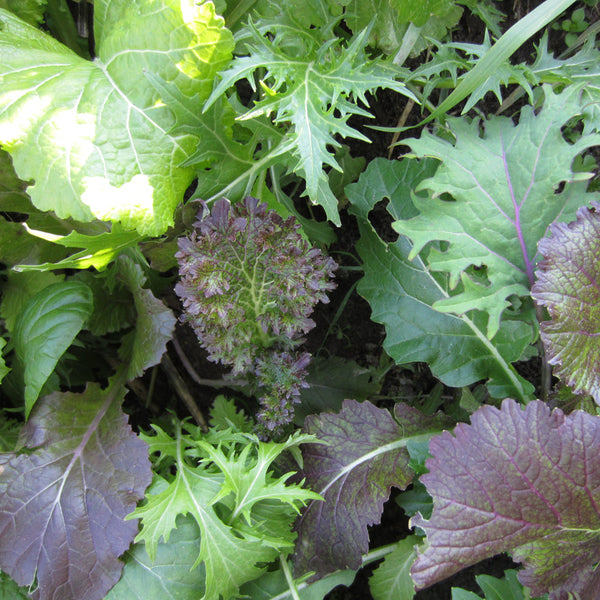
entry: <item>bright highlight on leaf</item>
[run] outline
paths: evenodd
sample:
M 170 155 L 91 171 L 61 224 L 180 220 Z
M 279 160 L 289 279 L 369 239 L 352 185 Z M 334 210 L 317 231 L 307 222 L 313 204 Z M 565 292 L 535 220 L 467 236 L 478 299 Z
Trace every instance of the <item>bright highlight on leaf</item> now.
M 430 472 L 420 477 L 435 502 L 431 519 L 425 520 L 418 514 L 410 523 L 426 530 L 428 546 L 418 557 L 411 571 L 418 588 L 429 586 L 476 562 L 503 552 L 510 552 L 515 560 L 523 562 L 525 569 L 519 573 L 519 580 L 537 595 L 550 591 L 552 600 L 573 594 L 582 600 L 596 600 L 600 578 L 597 565 L 600 560 L 600 460 L 600 419 L 580 410 L 566 416 L 558 409 L 552 411 L 541 401 L 533 401 L 523 408 L 512 400 L 504 400 L 501 410 L 485 405 L 472 415 L 471 425 L 458 424 L 453 433 L 445 432 L 429 441 L 432 458 L 425 463 Z
M 545 257 L 539 264 L 536 273 L 538 279 L 532 290 L 532 295 L 538 303 L 547 307 L 552 320 L 541 323 L 541 336 L 551 364 L 556 365 L 555 374 L 565 380 L 575 391 L 591 394 L 600 405 L 600 202 L 591 202 L 591 208 L 583 207 L 577 211 L 577 219 L 569 224 L 557 223 L 550 227 L 550 236 L 540 240 L 539 251 Z
M 99 0 L 94 3 L 96 51 L 97 57 L 93 62 L 84 60 L 43 32 L 24 23 L 7 11 L 0 9 L 0 74 L 2 81 L 0 92 L 0 142 L 12 155 L 15 169 L 21 179 L 35 181 L 28 189 L 34 205 L 42 210 L 52 210 L 61 218 L 71 217 L 84 222 L 96 218 L 121 222 L 126 229 L 135 229 L 142 234 L 160 235 L 173 223 L 173 211 L 193 177 L 193 169 L 178 167 L 194 150 L 198 137 L 188 134 L 172 135 L 173 116 L 169 109 L 159 103 L 159 97 L 143 73 L 148 70 L 172 82 L 184 96 L 205 99 L 210 92 L 214 76 L 230 57 L 233 41 L 211 2 L 196 3 L 192 0 L 152 0 L 141 2 L 114 2 Z

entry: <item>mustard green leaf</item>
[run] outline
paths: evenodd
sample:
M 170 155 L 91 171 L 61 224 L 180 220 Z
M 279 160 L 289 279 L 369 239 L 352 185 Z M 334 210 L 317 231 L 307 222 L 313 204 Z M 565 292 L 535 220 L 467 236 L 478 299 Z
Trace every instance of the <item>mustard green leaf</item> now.
M 13 13 L 21 19 L 33 26 L 37 26 L 43 21 L 45 8 L 48 0 L 0 0 L 0 8 L 5 9 Z
M 229 69 L 221 73 L 221 78 L 204 107 L 205 111 L 237 81 L 248 79 L 253 84 L 253 74 L 263 68 L 267 73 L 260 79 L 264 97 L 239 118 L 243 121 L 274 113 L 274 123 L 291 125 L 284 139 L 289 155 L 286 159 L 290 169 L 306 181 L 306 194 L 314 204 L 322 205 L 331 222 L 339 225 L 338 202 L 330 188 L 325 168 L 341 169 L 330 149 L 342 146 L 335 136 L 369 141 L 367 137 L 346 123 L 352 115 L 371 116 L 358 102 L 368 105 L 366 94 L 381 88 L 388 88 L 408 96 L 412 96 L 403 83 L 396 80 L 400 72 L 382 61 L 370 59 L 365 52 L 369 28 L 360 31 L 346 44 L 339 38 L 327 34 L 337 19 L 333 19 L 328 27 L 297 31 L 292 27 L 278 27 L 278 18 L 260 19 L 255 26 L 251 21 L 240 36 L 249 55 L 234 59 Z M 266 36 L 269 31 L 275 36 L 272 41 Z
M 23 370 L 25 390 L 25 415 L 28 416 L 44 384 L 54 369 L 59 359 L 71 344 L 75 337 L 84 326 L 93 309 L 93 303 L 91 291 L 85 284 L 73 281 L 55 283 L 46 287 L 29 299 L 16 321 L 12 338 L 17 358 Z
M 434 502 L 431 518 L 425 521 L 420 514 L 412 518 L 409 524 L 423 528 L 427 535 L 427 545 L 419 553 L 411 571 L 417 589 L 433 584 L 470 565 L 503 552 L 510 552 L 514 560 L 524 564 L 518 576 L 521 583 L 531 589 L 532 595 L 541 595 L 549 591 L 552 600 L 573 596 L 585 600 L 594 600 L 597 596 L 600 574 L 597 567 L 600 556 L 600 459 L 595 449 L 600 442 L 600 418 L 579 410 L 567 415 L 557 408 L 553 412 L 545 403 L 535 400 L 523 407 L 510 399 L 505 399 L 500 409 L 486 404 L 471 416 L 471 424 L 459 423 L 452 434 L 447 431 L 431 439 L 429 449 L 432 456 L 426 463 L 429 473 L 420 476 Z
M 410 569 L 416 557 L 416 547 L 420 539 L 415 536 L 408 536 L 397 543 L 393 551 L 385 556 L 383 561 L 374 571 L 369 580 L 369 587 L 374 600 L 411 600 L 415 594 L 414 583 L 410 575 Z
M 197 547 L 200 542 L 200 534 L 198 526 L 191 516 L 179 517 L 176 528 L 172 533 L 168 543 L 159 543 L 154 561 L 149 557 L 144 544 L 135 544 L 121 557 L 124 564 L 123 573 L 119 581 L 103 600 L 198 600 L 204 592 L 205 583 L 203 570 L 192 568 L 197 554 Z
M 89 384 L 83 393 L 53 393 L 38 402 L 20 437 L 20 451 L 2 455 L 0 486 L 0 568 L 21 585 L 31 586 L 35 600 L 101 600 L 120 577 L 123 565 L 117 558 L 130 546 L 137 530 L 137 523 L 124 521 L 125 516 L 132 511 L 152 478 L 146 444 L 133 433 L 120 406 L 126 392 L 124 387 L 113 383 L 103 390 L 96 384 Z
M 97 58 L 87 62 L 44 33 L 24 23 L 6 11 L 0 9 L 0 73 L 3 83 L 0 93 L 0 143 L 11 153 L 16 172 L 24 180 L 35 180 L 28 190 L 35 206 L 44 211 L 52 210 L 61 218 L 72 217 L 79 221 L 89 221 L 95 218 L 121 222 L 126 229 L 135 229 L 142 234 L 160 235 L 173 223 L 173 211 L 194 176 L 193 169 L 178 167 L 194 150 L 198 138 L 193 134 L 171 135 L 169 131 L 175 118 L 145 76 L 144 71 L 151 71 L 172 82 L 185 96 L 205 99 L 210 92 L 214 76 L 229 60 L 233 45 L 232 37 L 215 11 L 212 2 L 164 0 L 121 2 L 98 0 L 94 5 L 94 28 Z
M 600 304 L 600 203 L 592 202 L 590 208 L 584 207 L 578 210 L 576 220 L 569 223 L 555 223 L 550 227 L 549 236 L 540 240 L 539 249 L 544 258 L 538 265 L 536 272 L 537 280 L 532 289 L 532 294 L 536 302 L 547 307 L 551 320 L 541 323 L 541 335 L 550 365 L 555 365 L 554 374 L 562 379 L 577 393 L 586 393 L 592 395 L 596 403 L 600 403 L 600 344 L 597 339 L 600 328 L 599 308 Z

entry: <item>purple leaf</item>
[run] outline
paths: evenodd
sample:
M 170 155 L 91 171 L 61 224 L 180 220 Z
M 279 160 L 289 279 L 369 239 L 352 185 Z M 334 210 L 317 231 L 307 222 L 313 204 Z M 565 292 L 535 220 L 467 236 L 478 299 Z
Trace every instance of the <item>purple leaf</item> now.
M 431 519 L 426 521 L 419 514 L 411 520 L 411 524 L 423 528 L 427 534 L 428 548 L 418 556 L 411 573 L 418 588 L 429 586 L 474 563 L 508 550 L 515 560 L 523 562 L 525 567 L 519 574 L 520 581 L 532 589 L 532 595 L 540 595 L 550 590 L 550 600 L 558 600 L 571 593 L 581 600 L 596 600 L 600 595 L 600 579 L 595 567 L 600 560 L 600 419 L 580 410 L 566 416 L 559 409 L 552 411 L 543 403 L 535 400 L 522 409 L 514 400 L 506 399 L 500 409 L 485 405 L 472 415 L 471 425 L 459 424 L 453 434 L 446 432 L 430 440 L 431 459 L 426 462 L 430 472 L 420 478 L 435 501 Z
M 582 207 L 577 212 L 577 219 L 569 224 L 555 223 L 550 227 L 551 237 L 542 238 L 539 244 L 539 252 L 546 258 L 538 264 L 537 281 L 532 289 L 532 295 L 537 302 L 547 307 L 552 320 L 541 323 L 541 335 L 550 363 L 557 366 L 555 374 L 566 381 L 577 392 L 589 392 L 600 405 L 600 344 L 597 337 L 600 326 L 600 259 L 600 202 L 591 202 L 592 208 Z
M 396 405 L 395 420 L 389 411 L 378 408 L 367 401 L 361 403 L 353 400 L 345 400 L 340 414 L 324 413 L 307 417 L 304 430 L 326 444 L 310 444 L 303 447 L 305 484 L 324 497 L 325 501 L 312 501 L 297 522 L 298 537 L 294 562 L 297 572 L 315 571 L 318 578 L 338 569 L 358 569 L 361 564 L 361 555 L 368 551 L 369 539 L 367 526 L 380 522 L 384 502 L 388 499 L 392 485 L 404 490 L 412 481 L 413 472 L 409 465 L 409 456 L 406 447 L 407 442 L 426 438 L 431 435 L 424 432 L 429 428 L 440 432 L 439 418 L 426 417 L 417 410 L 402 404 Z
M 133 433 L 119 404 L 126 390 L 114 384 L 103 390 L 91 383 L 83 394 L 55 393 L 38 401 L 29 421 L 22 430 L 21 443 L 27 450 L 4 456 L 4 461 L 0 466 L 0 567 L 20 585 L 38 585 L 32 595 L 35 600 L 100 600 L 119 579 L 123 564 L 117 559 L 129 546 L 137 532 L 137 521 L 123 521 L 142 497 L 151 480 L 151 471 L 146 444 Z

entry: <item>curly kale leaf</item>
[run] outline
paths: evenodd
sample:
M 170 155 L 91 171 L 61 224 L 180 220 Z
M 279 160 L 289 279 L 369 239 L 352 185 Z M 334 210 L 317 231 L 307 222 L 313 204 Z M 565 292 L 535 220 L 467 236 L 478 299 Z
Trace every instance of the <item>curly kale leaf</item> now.
M 539 263 L 536 272 L 537 280 L 532 289 L 532 295 L 538 303 L 547 307 L 551 320 L 541 323 L 541 335 L 550 363 L 556 365 L 555 374 L 563 379 L 577 392 L 589 393 L 600 404 L 600 346 L 598 339 L 600 322 L 600 202 L 591 202 L 591 208 L 583 207 L 577 211 L 577 219 L 569 223 L 555 223 L 550 228 L 550 235 L 540 240 L 538 248 L 544 259 Z

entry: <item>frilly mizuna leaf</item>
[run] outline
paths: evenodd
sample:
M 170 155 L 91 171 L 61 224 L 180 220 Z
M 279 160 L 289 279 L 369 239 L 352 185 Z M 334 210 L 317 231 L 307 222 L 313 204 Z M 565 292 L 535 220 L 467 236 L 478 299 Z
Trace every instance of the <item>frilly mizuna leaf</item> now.
M 0 475 L 0 568 L 21 585 L 37 585 L 32 595 L 35 600 L 100 600 L 119 579 L 123 564 L 117 559 L 130 545 L 137 531 L 137 523 L 123 520 L 133 510 L 152 477 L 146 444 L 132 432 L 120 407 L 120 400 L 125 396 L 125 388 L 113 384 L 103 391 L 97 384 L 90 384 L 84 393 L 54 393 L 40 401 L 21 434 L 21 443 L 28 451 L 4 455 Z
M 471 416 L 471 425 L 458 424 L 453 433 L 445 432 L 431 439 L 429 449 L 432 456 L 426 463 L 430 472 L 420 477 L 435 502 L 431 519 L 425 521 L 419 514 L 411 519 L 411 525 L 423 528 L 427 534 L 428 547 L 419 555 L 411 571 L 418 588 L 429 586 L 474 563 L 502 552 L 510 552 L 515 560 L 523 562 L 525 567 L 519 574 L 519 580 L 538 596 L 550 590 L 550 600 L 559 600 L 573 594 L 581 600 L 597 600 L 600 592 L 600 573 L 596 567 L 600 558 L 600 418 L 579 410 L 567 416 L 557 409 L 552 411 L 541 401 L 533 401 L 523 408 L 508 398 L 499 409 L 485 405 Z
M 59 359 L 70 345 L 92 312 L 93 306 L 92 293 L 85 284 L 73 281 L 55 283 L 45 288 L 30 298 L 17 319 L 13 334 L 15 350 L 24 374 L 25 394 L 25 414 L 28 416 L 44 384 L 54 369 Z
M 305 430 L 326 444 L 311 444 L 303 447 L 304 465 L 303 474 L 306 478 L 306 485 L 324 497 L 325 501 L 314 501 L 309 504 L 296 525 L 298 536 L 294 561 L 297 573 L 315 571 L 317 577 L 344 568 L 358 569 L 361 564 L 361 555 L 367 552 L 369 540 L 367 526 L 379 523 L 384 503 L 388 498 L 392 486 L 404 489 L 412 482 L 413 472 L 409 465 L 409 456 L 406 446 L 410 440 L 427 439 L 433 431 L 439 432 L 442 428 L 439 418 L 426 416 L 406 405 L 396 404 L 394 417 L 388 410 L 378 408 L 368 401 L 360 403 L 353 400 L 346 400 L 339 414 L 327 413 L 308 416 L 305 423 Z
M 372 116 L 357 104 L 359 100 L 368 105 L 366 94 L 379 88 L 389 88 L 407 96 L 412 97 L 405 85 L 397 81 L 398 71 L 381 61 L 370 59 L 365 52 L 370 26 L 360 30 L 345 47 L 339 38 L 323 39 L 323 31 L 328 31 L 330 27 L 301 29 L 302 49 L 295 43 L 289 46 L 293 29 L 287 24 L 282 27 L 279 18 L 260 19 L 256 27 L 251 22 L 246 28 L 244 41 L 250 54 L 234 60 L 226 71 L 221 73 L 221 80 L 215 88 L 204 107 L 205 111 L 237 81 L 247 79 L 254 85 L 253 73 L 258 70 L 266 71 L 261 83 L 266 92 L 260 101 L 240 119 L 245 120 L 276 112 L 275 123 L 292 123 L 287 138 L 291 170 L 305 179 L 307 195 L 313 203 L 323 206 L 328 218 L 339 226 L 338 202 L 328 183 L 325 168 L 342 169 L 328 148 L 339 148 L 338 136 L 368 141 L 367 137 L 346 123 L 351 115 Z M 267 35 L 267 31 L 275 35 L 273 41 Z
M 123 338 L 123 342 L 119 352 L 122 358 L 129 362 L 127 373 L 127 380 L 135 379 L 140 376 L 146 369 L 159 363 L 166 350 L 166 345 L 171 338 L 176 323 L 176 319 L 171 311 L 147 289 L 142 287 L 145 283 L 145 278 L 140 266 L 136 264 L 127 256 L 121 256 L 118 260 L 120 272 L 120 277 L 133 295 L 137 316 L 134 330 Z
M 160 235 L 173 223 L 173 211 L 193 177 L 193 169 L 178 167 L 195 149 L 197 138 L 191 134 L 174 135 L 169 130 L 175 120 L 143 73 L 148 70 L 175 84 L 185 96 L 205 99 L 210 92 L 214 76 L 229 60 L 233 46 L 232 36 L 210 2 L 197 3 L 192 0 L 150 0 L 143 2 L 120 2 L 97 0 L 94 4 L 94 28 L 97 58 L 92 62 L 84 60 L 41 31 L 24 23 L 7 11 L 0 9 L 0 75 L 3 79 L 0 94 L 0 143 L 12 154 L 15 170 L 21 179 L 36 181 L 27 189 L 35 206 L 42 210 L 53 210 L 59 217 L 87 221 L 96 218 L 122 222 L 126 229 L 137 229 L 141 234 Z
M 421 214 L 413 219 L 395 221 L 394 229 L 415 242 L 409 258 L 413 259 L 428 243 L 438 240 L 450 243 L 446 249 L 431 248 L 427 258 L 429 268 L 449 274 L 450 288 L 460 292 L 434 303 L 435 310 L 461 315 L 473 310 L 485 311 L 488 316 L 486 335 L 491 339 L 498 333 L 502 313 L 508 305 L 510 295 L 528 295 L 533 282 L 538 242 L 553 221 L 568 218 L 588 198 L 555 192 L 559 184 L 573 180 L 572 161 L 585 148 L 598 142 L 598 136 L 588 134 L 572 145 L 562 137 L 562 128 L 566 121 L 582 112 L 579 87 L 571 85 L 558 95 L 545 86 L 545 104 L 537 115 L 531 107 L 523 107 L 518 125 L 506 117 L 493 117 L 483 123 L 454 119 L 448 120 L 456 139 L 451 143 L 426 132 L 419 139 L 405 140 L 418 157 L 434 157 L 442 161 L 434 176 L 422 182 L 417 190 L 430 189 L 434 198 L 413 197 L 413 201 Z M 486 267 L 487 282 L 474 281 L 465 271 L 470 267 Z M 450 194 L 454 201 L 439 198 L 443 194 Z M 485 130 L 480 136 L 479 127 Z
M 421 361 L 428 363 L 434 375 L 449 386 L 462 387 L 483 379 L 489 379 L 487 386 L 493 397 L 515 397 L 522 400 L 530 399 L 534 387 L 517 374 L 511 364 L 520 358 L 525 347 L 532 342 L 532 332 L 520 322 L 504 320 L 493 341 L 486 337 L 486 319 L 484 313 L 473 311 L 459 316 L 434 310 L 433 306 L 438 302 L 452 297 L 445 274 L 432 273 L 419 256 L 409 261 L 410 243 L 403 235 L 395 242 L 385 243 L 375 231 L 369 220 L 369 213 L 381 199 L 389 199 L 387 209 L 394 219 L 409 219 L 417 212 L 410 200 L 410 192 L 435 171 L 433 161 L 375 159 L 361 176 L 358 183 L 347 186 L 346 191 L 354 214 L 358 217 L 361 236 L 357 248 L 364 264 L 365 275 L 358 285 L 358 291 L 371 305 L 373 320 L 384 324 L 386 329 L 385 350 L 398 363 Z
M 600 341 L 598 336 L 600 322 L 600 202 L 591 202 L 591 208 L 583 207 L 577 211 L 577 219 L 569 224 L 555 223 L 550 228 L 551 236 L 541 239 L 538 248 L 544 259 L 539 264 L 536 273 L 538 279 L 532 289 L 532 295 L 537 302 L 547 307 L 552 320 L 541 323 L 541 336 L 551 364 L 558 366 L 554 373 L 563 379 L 577 392 L 589 392 L 600 405 Z

